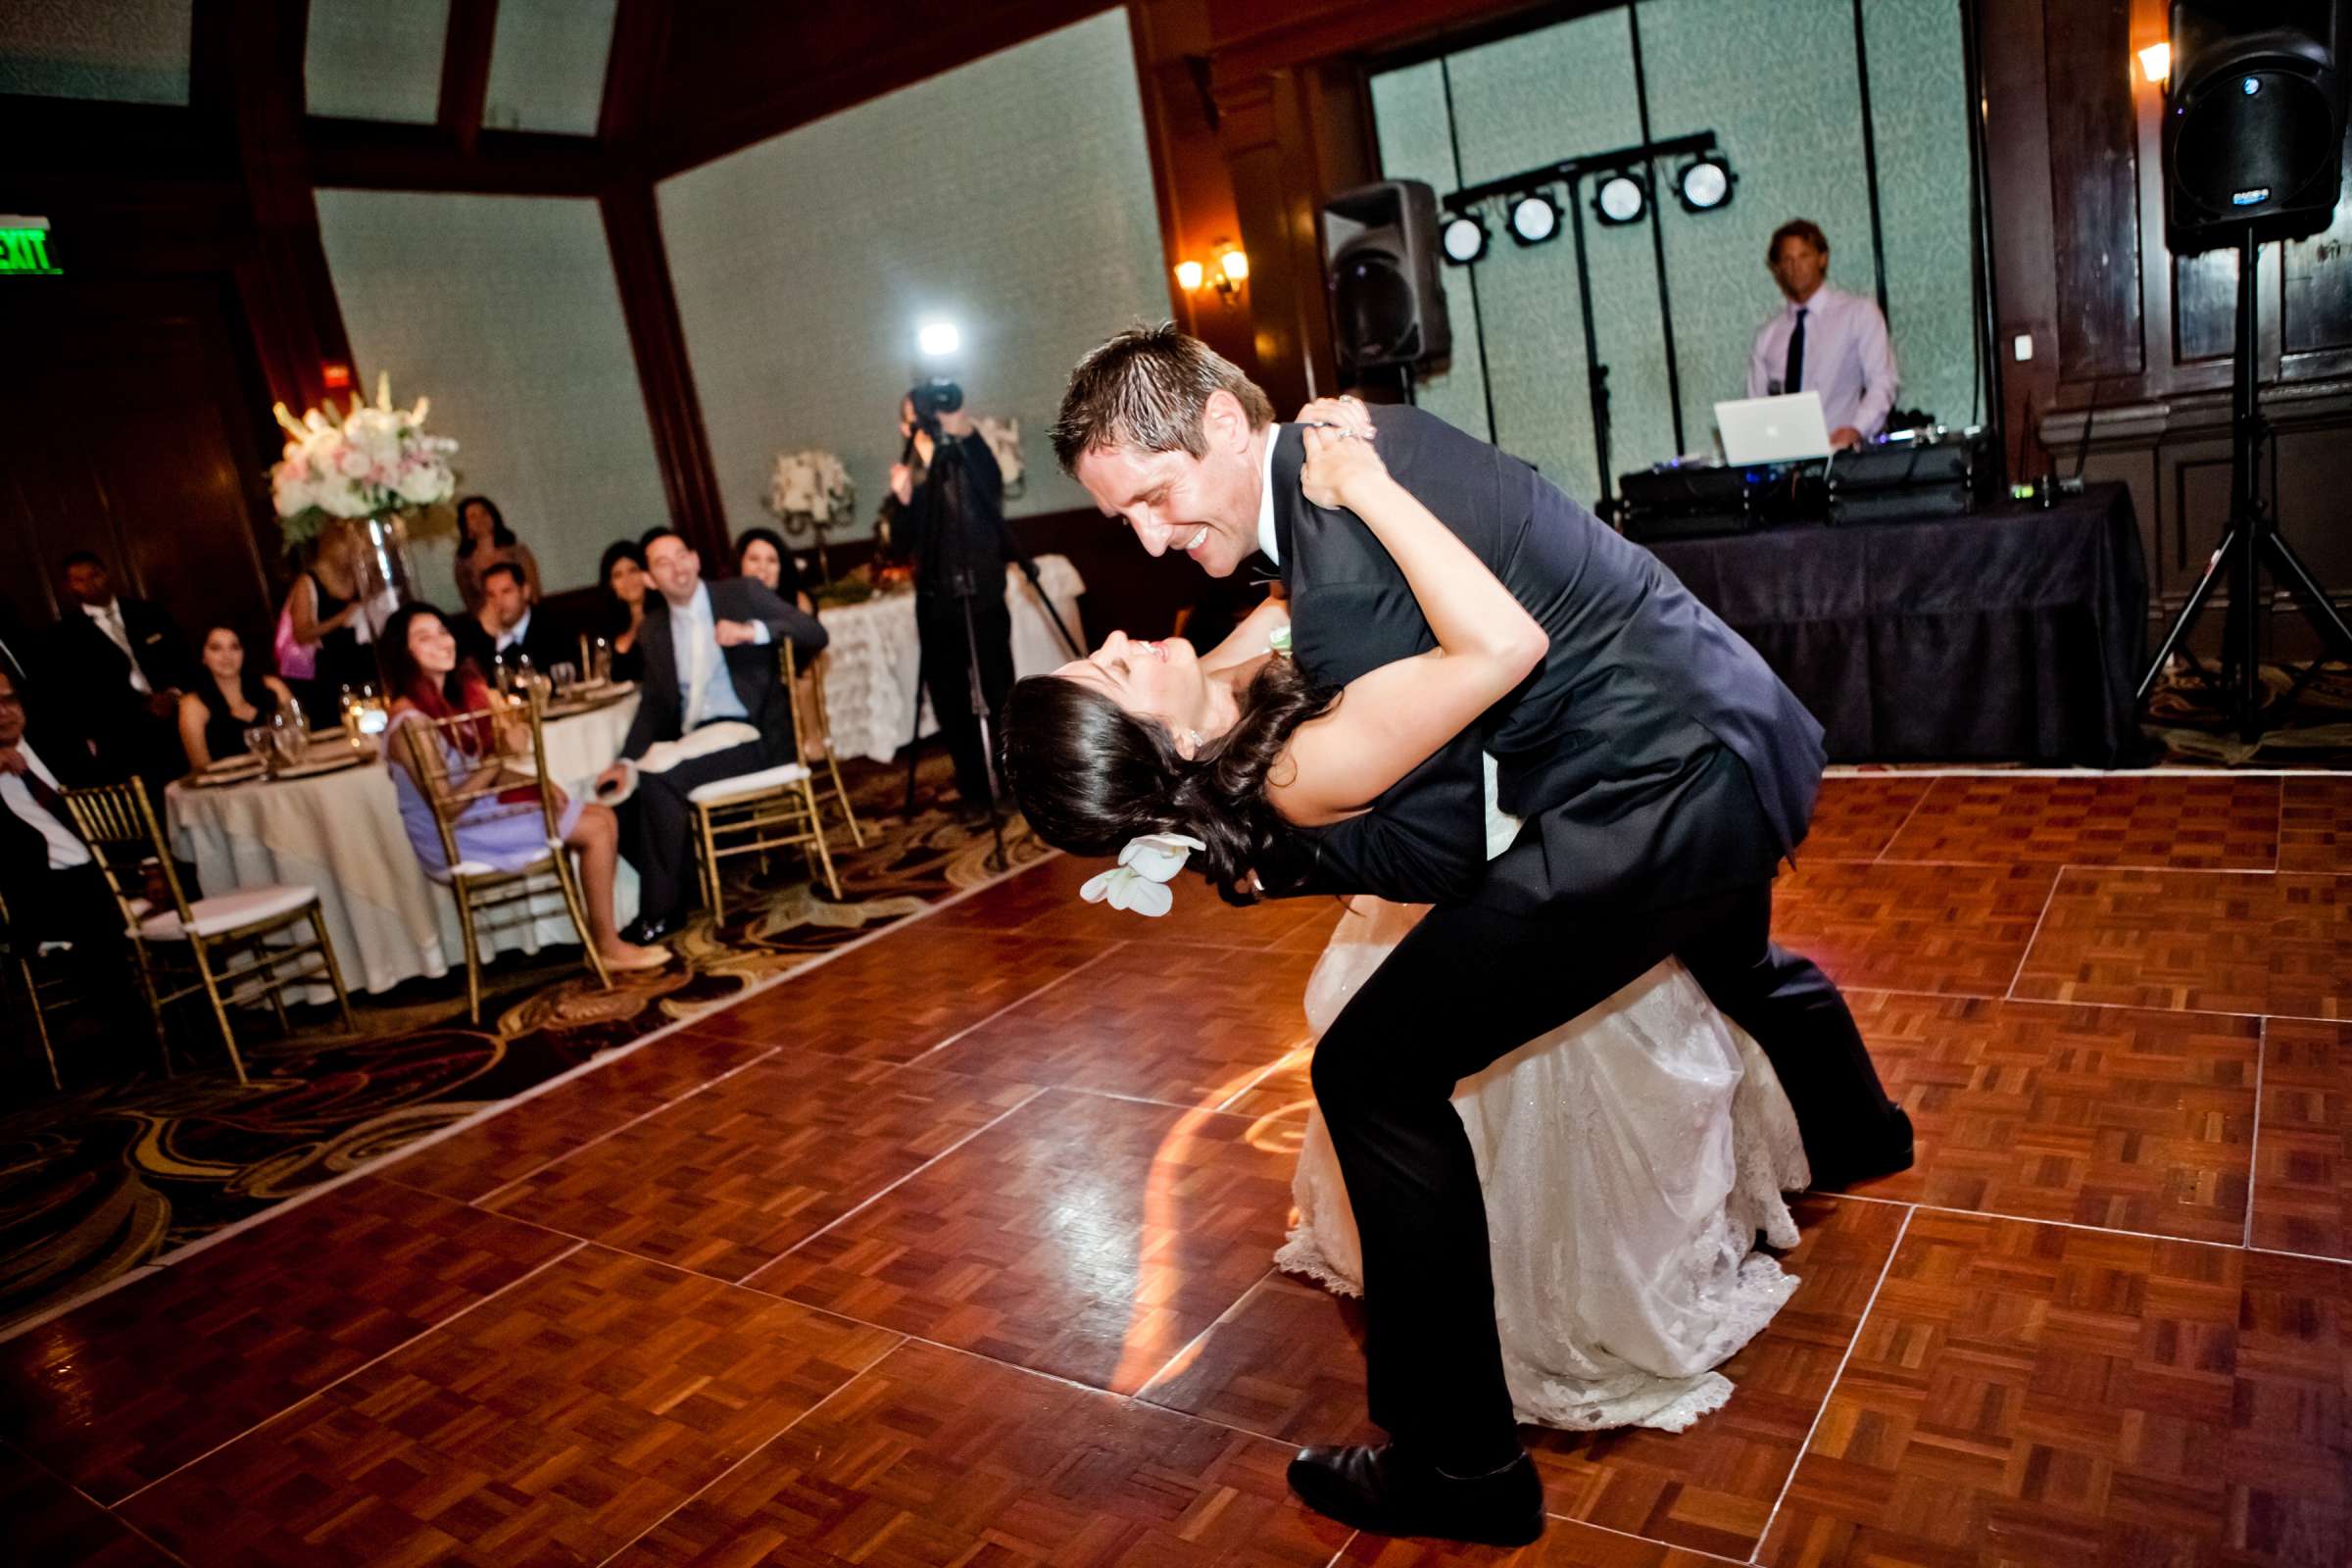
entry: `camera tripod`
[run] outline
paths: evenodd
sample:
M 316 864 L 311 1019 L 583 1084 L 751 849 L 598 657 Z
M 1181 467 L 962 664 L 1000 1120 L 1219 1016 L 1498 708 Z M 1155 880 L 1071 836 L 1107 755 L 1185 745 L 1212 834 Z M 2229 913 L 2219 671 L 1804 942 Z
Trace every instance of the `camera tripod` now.
M 991 708 L 983 679 L 973 602 L 981 588 L 968 567 L 957 565 L 947 574 L 947 589 L 959 608 L 966 652 L 966 688 L 986 772 L 987 806 L 993 848 L 985 865 L 998 872 L 1007 868 L 1003 830 L 1003 784 L 997 757 Z M 934 486 L 930 533 L 952 510 L 955 523 L 969 523 L 968 488 L 959 442 L 947 438 L 932 419 L 925 418 L 922 427 L 931 439 L 933 451 L 927 483 Z M 1035 562 L 1018 549 L 1000 511 L 994 517 L 1001 557 L 1017 563 L 1073 658 L 1084 658 L 1083 651 L 1044 589 Z M 913 816 L 922 712 L 919 690 L 909 740 L 905 815 Z M 936 548 L 938 540 L 929 538 L 925 545 Z
M 2352 661 L 2352 631 L 2309 569 L 2278 530 L 2259 494 L 2259 456 L 2268 427 L 2260 412 L 2256 375 L 2256 229 L 2248 224 L 2238 238 L 2238 289 L 2232 386 L 2231 511 L 2230 520 L 2199 581 L 2172 624 L 2135 692 L 2134 712 L 2143 708 L 2159 676 L 2228 573 L 2230 599 L 2224 634 L 2223 698 L 2244 743 L 2258 742 L 2266 728 L 2259 650 L 2263 619 L 2260 575 L 2266 568 L 2283 583 L 2320 635 L 2323 654 Z M 2317 658 L 2280 706 L 2281 713 L 2290 707 L 2319 665 Z

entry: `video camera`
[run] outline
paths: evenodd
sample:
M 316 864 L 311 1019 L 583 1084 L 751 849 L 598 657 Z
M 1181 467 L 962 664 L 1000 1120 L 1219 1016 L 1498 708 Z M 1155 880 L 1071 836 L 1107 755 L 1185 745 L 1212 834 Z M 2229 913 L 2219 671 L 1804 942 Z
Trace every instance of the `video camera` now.
M 934 426 L 940 415 L 956 412 L 963 407 L 964 391 L 955 380 L 944 377 L 933 377 L 910 388 L 906 396 L 918 423 L 927 428 Z

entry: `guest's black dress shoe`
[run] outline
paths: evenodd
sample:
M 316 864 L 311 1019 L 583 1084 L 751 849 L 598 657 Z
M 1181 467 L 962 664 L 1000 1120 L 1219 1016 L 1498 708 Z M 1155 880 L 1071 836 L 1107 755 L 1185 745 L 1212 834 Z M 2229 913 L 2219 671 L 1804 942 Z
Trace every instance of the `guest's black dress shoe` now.
M 651 946 L 661 941 L 676 928 L 676 920 L 658 916 L 641 915 L 622 928 L 620 934 L 623 940 L 636 946 Z
M 1860 1182 L 1893 1174 L 1912 1167 L 1915 1157 L 1913 1126 L 1906 1112 L 1896 1106 L 1887 1130 L 1870 1147 L 1830 1157 L 1810 1159 L 1813 1169 L 1812 1189 L 1845 1188 Z
M 1316 1511 L 1359 1530 L 1394 1537 L 1423 1537 L 1512 1547 L 1537 1541 L 1544 1526 L 1543 1487 L 1532 1461 L 1524 1452 L 1498 1471 L 1465 1479 L 1447 1475 L 1432 1464 L 1399 1453 L 1395 1445 L 1302 1448 L 1288 1468 L 1288 1483 L 1300 1499 Z

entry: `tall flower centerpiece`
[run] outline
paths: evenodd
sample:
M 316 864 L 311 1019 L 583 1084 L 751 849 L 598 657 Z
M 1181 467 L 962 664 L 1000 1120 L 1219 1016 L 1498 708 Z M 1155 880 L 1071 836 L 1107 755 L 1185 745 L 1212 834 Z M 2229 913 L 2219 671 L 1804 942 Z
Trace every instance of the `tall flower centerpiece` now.
M 430 402 L 422 397 L 406 410 L 392 405 L 388 377 L 380 374 L 372 408 L 354 393 L 348 410 L 338 411 L 331 403 L 306 412 L 298 421 L 280 402 L 272 410 L 288 436 L 281 461 L 270 469 L 272 496 L 283 538 L 290 548 L 307 543 L 337 520 L 349 520 L 364 527 L 375 579 L 368 586 L 370 600 L 387 594 L 394 605 L 416 596 L 416 578 L 407 551 L 425 510 L 448 502 L 455 493 L 456 475 L 449 461 L 459 447 L 455 440 L 422 433 Z
M 856 490 L 844 464 L 831 452 L 811 449 L 776 455 L 766 500 L 767 509 L 778 518 L 784 534 L 792 538 L 813 534 L 819 564 L 819 577 L 828 582 L 832 579 L 825 548 L 826 530 L 844 525 L 853 519 Z

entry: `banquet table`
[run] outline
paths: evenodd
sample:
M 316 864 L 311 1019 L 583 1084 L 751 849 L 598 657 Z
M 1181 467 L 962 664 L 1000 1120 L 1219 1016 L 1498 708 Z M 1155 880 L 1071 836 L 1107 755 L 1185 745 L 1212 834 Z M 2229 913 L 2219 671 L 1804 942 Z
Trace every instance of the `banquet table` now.
M 921 703 L 921 736 L 936 733 L 937 723 L 919 687 L 920 650 L 912 592 L 879 596 L 860 604 L 823 608 L 818 616 L 830 635 L 824 674 L 825 701 L 836 755 L 887 762 L 915 736 L 916 704 Z M 1011 615 L 1013 663 L 1016 677 L 1051 671 L 1071 658 L 1038 594 L 1016 565 L 1006 565 L 1005 600 Z M 1073 637 L 1082 636 L 1076 602 L 1086 584 L 1066 557 L 1047 554 L 1036 561 L 1045 594 Z
M 174 854 L 196 865 L 200 888 L 208 895 L 267 884 L 301 884 L 315 887 L 345 981 L 352 990 L 379 994 L 413 977 L 444 975 L 462 956 L 462 935 L 452 895 L 426 877 L 404 831 L 388 765 L 378 758 L 339 772 L 203 788 L 175 782 L 167 792 L 167 811 Z M 617 756 L 638 704 L 634 693 L 587 711 L 550 719 L 544 727 L 550 776 L 574 799 L 587 795 L 597 774 Z M 553 890 L 531 902 L 528 922 L 503 913 L 494 927 L 480 931 L 486 955 L 578 942 L 560 896 Z M 616 921 L 635 917 L 638 894 L 636 873 L 623 859 L 614 891 Z

